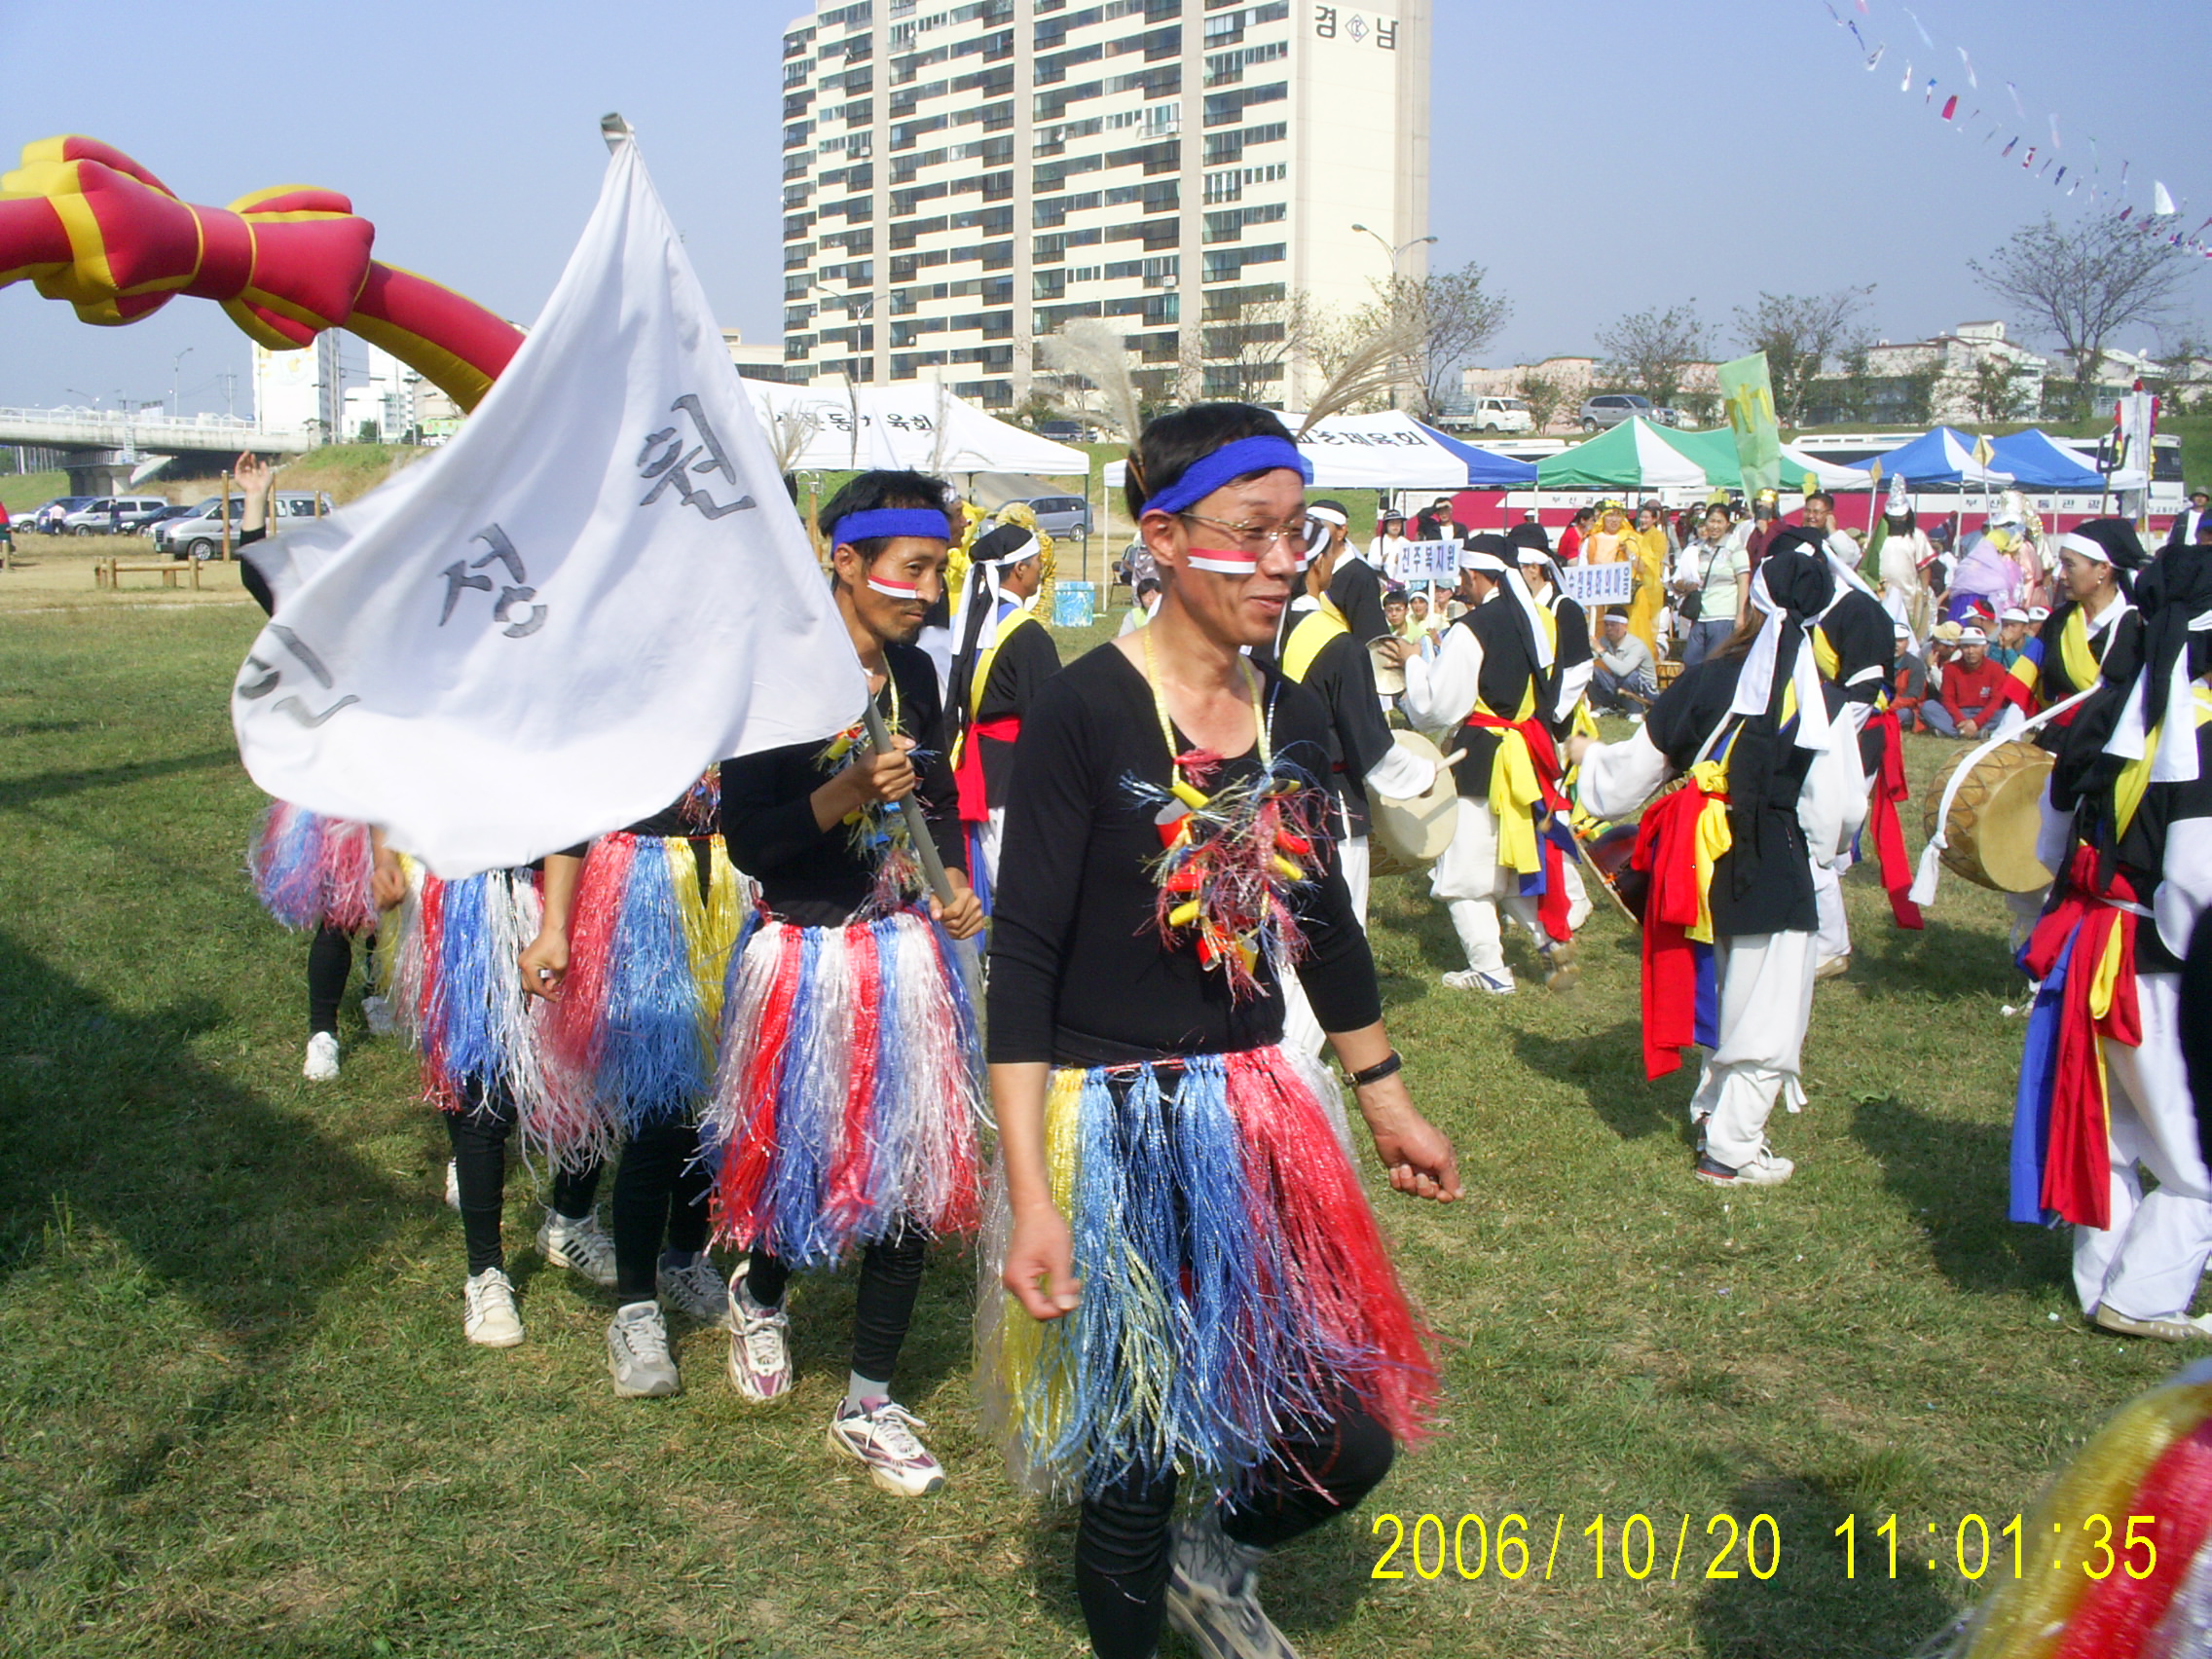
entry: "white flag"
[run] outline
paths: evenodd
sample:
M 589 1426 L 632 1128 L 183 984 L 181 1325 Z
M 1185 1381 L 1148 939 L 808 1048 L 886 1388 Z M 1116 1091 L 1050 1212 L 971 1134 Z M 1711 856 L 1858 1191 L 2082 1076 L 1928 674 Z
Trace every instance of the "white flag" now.
M 2171 216 L 2177 211 L 2176 206 L 2167 189 L 2162 182 L 2155 181 L 2153 210 L 2154 216 Z
M 826 739 L 859 718 L 866 696 L 862 670 L 696 277 L 635 148 L 624 140 L 611 158 L 597 207 L 539 320 L 488 396 L 448 446 L 361 499 L 254 549 L 277 601 L 234 687 L 234 720 L 246 769 L 266 793 L 321 813 L 367 822 L 449 879 L 525 862 L 649 816 L 679 799 L 712 760 L 781 745 Z

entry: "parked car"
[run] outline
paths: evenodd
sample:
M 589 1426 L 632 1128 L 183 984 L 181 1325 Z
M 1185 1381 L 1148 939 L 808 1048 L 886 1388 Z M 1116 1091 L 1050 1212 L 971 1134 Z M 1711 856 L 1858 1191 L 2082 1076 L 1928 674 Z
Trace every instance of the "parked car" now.
M 212 496 L 193 505 L 181 515 L 157 524 L 152 533 L 157 552 L 172 558 L 207 559 L 217 556 L 223 548 L 222 498 Z M 313 516 L 317 498 L 312 492 L 282 492 L 273 498 L 273 512 L 276 518 Z M 244 498 L 233 495 L 230 509 L 232 545 L 236 547 Z M 330 497 L 321 496 L 323 510 L 330 510 Z
M 1036 515 L 1039 528 L 1056 541 L 1068 539 L 1087 540 L 1091 531 L 1091 516 L 1088 504 L 1082 497 L 1067 495 L 1043 495 L 1022 499 Z M 1014 504 L 1011 500 L 1001 505 Z
M 1082 441 L 1084 429 L 1078 422 L 1061 420 L 1040 422 L 1036 428 L 1039 435 L 1052 441 L 1071 444 Z
M 1532 415 L 1522 398 L 1511 396 L 1483 396 L 1475 399 L 1470 422 L 1478 431 L 1492 433 L 1528 433 L 1535 430 Z
M 136 534 L 150 520 L 170 504 L 164 497 L 109 497 L 93 498 L 84 506 L 65 515 L 62 521 L 62 534 L 81 536 L 112 533 Z
M 1634 417 L 1641 417 L 1656 425 L 1680 426 L 1683 423 L 1680 413 L 1671 408 L 1654 406 L 1648 398 L 1636 394 L 1600 394 L 1585 401 L 1580 407 L 1579 425 L 1587 433 L 1617 424 Z
M 47 535 L 62 534 L 61 526 L 66 515 L 91 504 L 97 498 L 88 497 L 64 497 L 51 499 L 29 513 L 21 516 L 20 522 L 24 529 Z

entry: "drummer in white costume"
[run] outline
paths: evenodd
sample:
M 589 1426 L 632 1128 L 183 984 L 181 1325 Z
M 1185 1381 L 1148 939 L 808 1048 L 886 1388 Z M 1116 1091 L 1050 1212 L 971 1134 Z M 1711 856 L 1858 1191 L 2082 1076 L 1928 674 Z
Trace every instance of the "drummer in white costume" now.
M 1557 847 L 1547 847 L 1541 830 L 1558 796 L 1559 761 L 1547 719 L 1553 695 L 1550 613 L 1538 608 L 1505 557 L 1511 551 L 1502 536 L 1471 536 L 1460 555 L 1459 597 L 1469 608 L 1445 630 L 1434 659 L 1410 659 L 1402 709 L 1416 729 L 1448 735 L 1438 747 L 1464 752 L 1454 770 L 1458 789 L 1457 829 L 1432 872 L 1431 895 L 1445 903 L 1469 965 L 1442 976 L 1447 987 L 1510 995 L 1517 983 L 1504 959 L 1498 913 L 1499 901 L 1538 938 L 1546 984 L 1562 989 L 1572 980 L 1571 928 L 1579 921 Z M 1549 903 L 1523 891 L 1541 871 Z
M 2076 800 L 2075 842 L 2027 950 L 2030 971 L 2043 977 L 2023 1057 L 2012 1161 L 2012 1219 L 2033 1222 L 2053 1216 L 2075 1223 L 2074 1275 L 2081 1306 L 2096 1326 L 2115 1333 L 2174 1341 L 2212 1340 L 2212 1317 L 2188 1313 L 2212 1246 L 2212 1184 L 2184 1062 L 2180 981 L 2193 932 L 2212 901 L 2212 547 L 2170 548 L 2142 579 L 2143 664 L 2086 702 L 2067 735 L 2052 785 L 2059 800 Z M 2098 1014 L 2090 985 L 2109 998 L 2109 1012 Z M 2141 1169 L 2157 1180 L 2146 1195 Z
M 1606 745 L 1578 734 L 1568 740 L 1568 757 L 1579 765 L 1578 803 L 1596 817 L 1619 820 L 1647 807 L 1634 866 L 1650 878 L 1643 897 L 1644 1052 L 1647 1077 L 1665 1076 L 1679 1065 L 1679 1049 L 1699 1044 L 1708 1054 L 1689 1113 L 1704 1129 L 1694 1174 L 1717 1186 L 1780 1184 L 1794 1168 L 1766 1143 L 1765 1125 L 1778 1097 L 1799 1104 L 1801 1050 L 1813 1002 L 1816 915 L 1810 871 L 1814 860 L 1834 858 L 1856 831 L 1865 795 L 1840 696 L 1818 673 L 1812 633 L 1836 585 L 1831 571 L 1798 545 L 1769 551 L 1751 581 L 1751 602 L 1757 619 L 1667 688 L 1632 738 Z M 1662 785 L 1680 775 L 1685 786 L 1661 796 Z

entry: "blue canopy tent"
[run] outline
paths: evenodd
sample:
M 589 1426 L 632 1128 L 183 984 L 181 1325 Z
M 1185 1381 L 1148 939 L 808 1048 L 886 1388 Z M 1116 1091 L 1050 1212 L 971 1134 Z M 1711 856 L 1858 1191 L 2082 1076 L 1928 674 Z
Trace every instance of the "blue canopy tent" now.
M 1945 425 L 1937 425 L 1928 432 L 1866 462 L 1853 463 L 1857 470 L 1866 471 L 1878 461 L 1884 479 L 1902 477 L 1912 486 L 2000 486 L 2012 484 L 2011 475 L 1996 464 L 1984 467 L 1974 460 L 1975 438 Z
M 1524 461 L 1465 443 L 1423 424 L 1416 423 L 1427 438 L 1466 464 L 1468 471 L 1467 488 L 1478 490 L 1505 490 L 1533 487 L 1537 481 L 1537 466 L 1532 462 Z
M 2011 475 L 2022 489 L 2101 493 L 2107 488 L 2103 476 L 2085 464 L 2078 453 L 2060 445 L 2040 429 L 2033 428 L 1992 441 L 1993 466 Z

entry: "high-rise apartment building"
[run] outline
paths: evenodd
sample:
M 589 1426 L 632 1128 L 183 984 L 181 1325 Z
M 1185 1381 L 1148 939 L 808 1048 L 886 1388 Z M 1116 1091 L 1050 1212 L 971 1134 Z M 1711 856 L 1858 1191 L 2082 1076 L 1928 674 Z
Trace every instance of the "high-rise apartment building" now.
M 824 7 L 787 29 L 784 41 L 785 361 L 794 375 L 839 373 L 858 381 L 942 379 L 960 395 L 1006 409 L 1047 369 L 1034 345 L 1077 317 L 1102 316 L 1124 329 L 1140 382 L 1152 395 L 1239 395 L 1295 407 L 1311 378 L 1308 364 L 1281 345 L 1291 304 L 1348 312 L 1390 275 L 1392 252 L 1426 233 L 1429 0 L 1320 5 L 1316 0 L 863 0 Z M 1423 269 L 1420 245 L 1403 246 L 1400 274 Z

